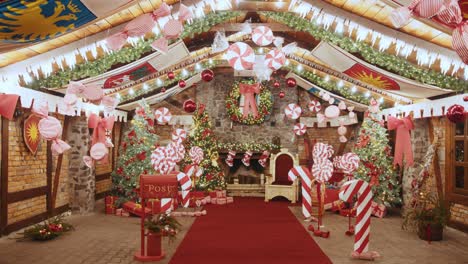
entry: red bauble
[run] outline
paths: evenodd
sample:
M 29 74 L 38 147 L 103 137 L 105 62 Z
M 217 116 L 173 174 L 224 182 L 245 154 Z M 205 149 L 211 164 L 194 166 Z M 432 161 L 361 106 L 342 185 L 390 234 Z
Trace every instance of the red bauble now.
M 185 111 L 188 113 L 193 113 L 196 109 L 196 103 L 191 99 L 189 99 L 187 100 L 183 103 L 184 112 Z
M 284 91 L 280 91 L 278 96 L 280 97 L 278 98 L 284 98 L 285 96 L 285 92 Z
M 280 82 L 278 81 L 274 81 L 273 85 L 275 88 L 279 88 L 280 86 Z
M 146 158 L 146 152 L 144 151 L 140 153 L 135 156 L 141 161 L 144 161 Z
M 295 79 L 290 77 L 290 79 L 289 77 L 286 81 L 287 86 L 291 88 L 295 87 L 296 85 L 297 84 Z
M 180 88 L 185 88 L 186 86 L 186 82 L 184 80 L 180 80 L 178 84 Z
M 162 89 L 161 87 L 161 91 L 163 94 L 166 90 L 166 88 L 164 86 Z
M 449 120 L 454 123 L 458 123 L 464 121 L 465 115 L 464 111 L 465 111 L 464 107 L 460 105 L 456 104 L 448 108 L 447 113 L 446 115 Z
M 167 75 L 168 78 L 172 80 L 173 78 L 174 80 L 175 76 L 174 72 L 169 72 Z
M 212 70 L 206 69 L 201 72 L 201 77 L 203 81 L 207 82 L 211 81 L 214 77 L 214 72 Z
M 466 103 L 468 100 L 468 95 L 466 97 L 465 95 L 463 99 Z

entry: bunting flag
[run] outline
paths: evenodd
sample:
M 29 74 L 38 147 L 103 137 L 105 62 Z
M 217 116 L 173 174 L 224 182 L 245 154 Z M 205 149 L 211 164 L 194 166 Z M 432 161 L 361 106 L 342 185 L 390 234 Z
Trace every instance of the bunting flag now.
M 131 81 L 135 81 L 142 78 L 146 76 L 157 72 L 157 70 L 149 63 L 147 62 L 134 68 L 118 74 L 112 76 L 105 80 L 103 87 L 103 89 L 109 89 L 124 85 Z
M 312 50 L 311 54 L 317 59 L 323 62 L 331 68 L 348 75 L 353 78 L 371 86 L 385 90 L 403 96 L 415 98 L 424 98 L 446 94 L 451 91 L 424 84 L 386 71 L 373 65 L 363 61 L 340 48 L 332 44 L 322 41 Z
M 109 14 L 131 1 L 127 0 L 113 0 L 110 6 L 107 1 L 83 0 L 38 0 L 34 1 L 20 0 L 11 0 L 0 3 L 0 39 L 5 43 L 12 43 L 21 44 L 38 42 L 56 37 L 78 28 L 98 18 Z
M 353 66 L 342 72 L 353 78 L 363 82 L 371 85 L 375 87 L 387 90 L 400 90 L 400 87 L 397 82 L 390 78 L 384 75 L 370 69 L 356 62 Z

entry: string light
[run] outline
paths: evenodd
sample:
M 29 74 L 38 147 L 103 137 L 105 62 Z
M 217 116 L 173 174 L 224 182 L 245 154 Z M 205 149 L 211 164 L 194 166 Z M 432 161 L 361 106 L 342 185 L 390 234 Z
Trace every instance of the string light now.
M 285 63 L 286 67 L 287 66 L 290 64 L 290 60 L 288 58 Z
M 163 84 L 163 82 L 158 78 L 157 77 L 156 83 L 158 87 L 161 87 Z
M 340 88 L 341 88 L 345 85 L 344 84 L 343 80 L 341 80 L 337 83 L 337 87 Z
M 184 68 L 181 72 L 181 75 L 184 77 L 188 76 L 188 71 L 185 69 Z
M 351 91 L 353 93 L 355 93 L 357 91 L 357 87 L 356 86 L 352 86 Z
M 120 93 L 117 93 L 116 96 L 116 98 L 120 99 L 121 97 Z
M 260 54 L 263 54 L 264 50 L 263 48 L 259 48 L 258 51 Z
M 148 84 L 146 83 L 143 84 L 143 89 L 146 90 L 148 90 Z
M 209 64 L 213 64 L 213 59 L 209 58 L 211 59 L 208 60 Z
M 198 63 L 195 64 L 195 68 L 198 72 L 199 71 L 202 69 L 202 66 Z
M 366 98 L 367 97 L 371 97 L 369 96 L 371 95 L 369 91 L 368 91 L 364 94 Z
M 303 68 L 302 64 L 298 64 L 296 68 L 298 72 L 302 72 Z
M 328 75 L 326 75 L 324 79 L 325 82 L 328 82 L 330 80 L 330 76 Z
M 380 103 L 383 103 L 384 102 L 384 98 L 382 97 L 380 97 L 379 100 Z
M 134 92 L 133 88 L 130 88 L 128 92 L 131 96 L 132 94 L 133 96 Z

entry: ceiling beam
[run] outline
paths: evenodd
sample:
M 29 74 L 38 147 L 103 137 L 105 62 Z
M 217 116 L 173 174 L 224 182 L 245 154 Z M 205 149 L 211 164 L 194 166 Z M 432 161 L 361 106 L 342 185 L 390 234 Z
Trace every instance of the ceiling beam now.
M 264 26 L 269 27 L 272 31 L 277 32 L 295 32 L 295 30 L 283 24 L 282 24 L 274 22 L 270 23 L 249 23 L 249 25 L 252 29 L 260 26 Z M 232 32 L 236 32 L 241 31 L 244 25 L 244 23 L 221 23 L 211 28 L 210 31 L 219 31 Z

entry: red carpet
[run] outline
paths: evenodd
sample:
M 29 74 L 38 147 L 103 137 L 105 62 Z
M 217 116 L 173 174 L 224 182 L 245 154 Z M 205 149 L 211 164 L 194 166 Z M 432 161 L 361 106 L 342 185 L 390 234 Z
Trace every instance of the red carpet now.
M 240 264 L 266 263 L 271 264 L 332 263 L 290 211 L 287 202 L 274 202 L 265 203 L 262 199 L 250 198 L 236 198 L 234 204 L 224 205 L 210 205 L 206 207 L 208 215 L 197 218 L 171 260 L 170 264 L 185 264 L 189 263 L 206 264 Z

